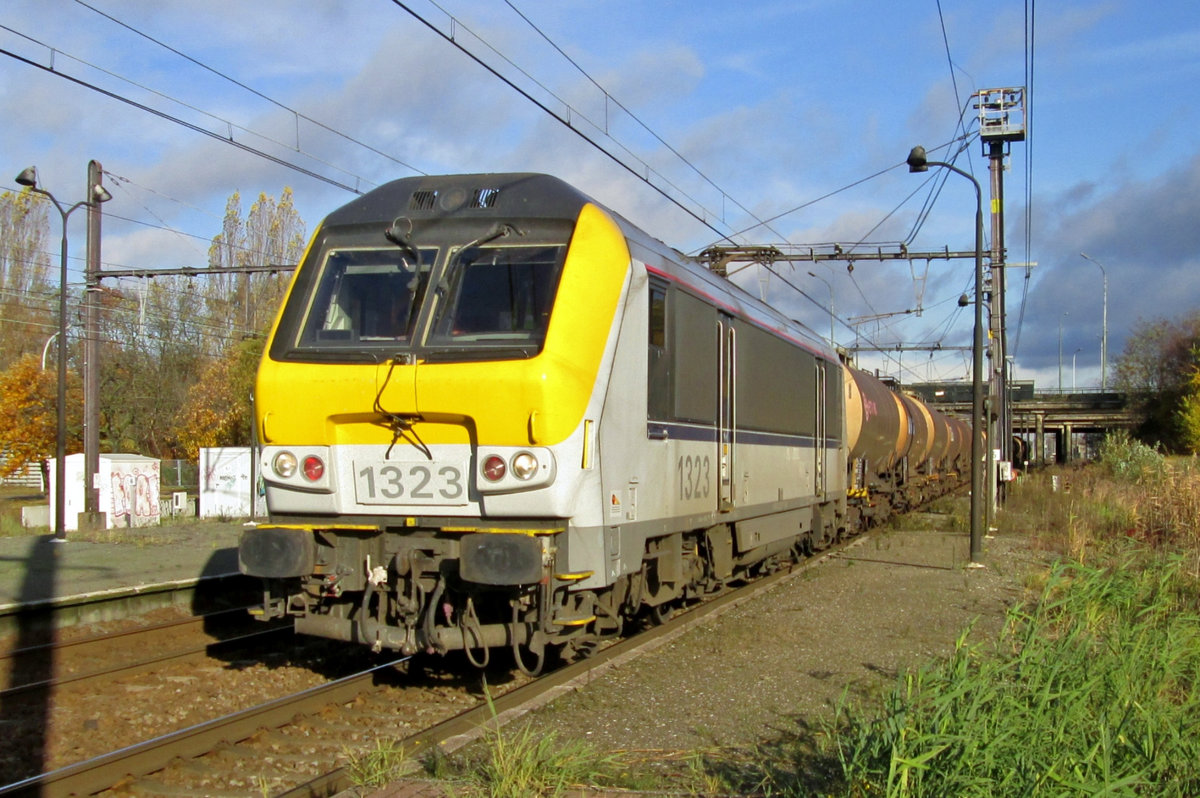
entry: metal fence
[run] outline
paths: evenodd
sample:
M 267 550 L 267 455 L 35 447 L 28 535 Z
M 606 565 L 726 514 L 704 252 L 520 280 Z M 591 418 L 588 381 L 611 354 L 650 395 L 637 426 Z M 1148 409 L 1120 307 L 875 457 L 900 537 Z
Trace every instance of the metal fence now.
M 195 461 L 167 459 L 161 461 L 161 485 L 163 490 L 186 490 L 194 495 L 199 489 L 199 469 Z M 44 490 L 40 466 L 36 464 L 28 464 L 16 473 L 6 477 L 0 477 L 0 486 L 13 486 L 26 487 L 38 490 Z M 0 466 L 4 465 L 5 455 L 0 452 Z
M 186 460 L 176 460 L 166 459 L 161 461 L 161 490 L 164 494 L 170 490 L 186 490 L 194 495 L 199 489 L 199 467 L 197 462 Z
M 39 464 L 26 464 L 26 466 L 10 476 L 0 478 L 0 486 L 14 486 L 30 488 L 37 490 L 43 490 L 42 475 Z M 7 453 L 0 452 L 0 468 L 4 465 L 7 459 Z

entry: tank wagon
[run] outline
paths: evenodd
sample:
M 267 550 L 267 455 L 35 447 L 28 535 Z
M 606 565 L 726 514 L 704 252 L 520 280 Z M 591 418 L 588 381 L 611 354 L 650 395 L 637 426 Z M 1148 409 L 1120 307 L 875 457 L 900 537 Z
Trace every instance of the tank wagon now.
M 851 367 L 793 322 L 557 179 L 534 173 L 407 178 L 386 184 L 333 212 L 316 230 L 279 312 L 258 372 L 255 415 L 270 521 L 244 531 L 238 552 L 242 573 L 263 578 L 262 618 L 294 616 L 296 631 L 402 652 L 462 650 L 481 666 L 493 648 L 510 647 L 521 670 L 538 672 L 548 650 L 582 654 L 640 612 L 658 615 L 757 570 L 771 568 L 957 484 L 965 459 L 966 428 Z

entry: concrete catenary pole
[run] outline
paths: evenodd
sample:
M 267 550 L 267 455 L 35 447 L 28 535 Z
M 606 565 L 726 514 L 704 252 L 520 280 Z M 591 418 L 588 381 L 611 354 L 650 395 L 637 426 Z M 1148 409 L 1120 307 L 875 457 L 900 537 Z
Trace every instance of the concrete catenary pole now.
M 99 469 L 99 338 L 100 290 L 99 286 L 102 212 L 98 202 L 88 206 L 84 304 L 84 366 L 83 370 L 84 412 L 84 517 L 80 519 L 80 528 L 101 529 L 106 527 L 105 513 L 99 509 L 99 491 L 96 482 Z M 88 180 L 89 192 L 102 185 L 103 169 L 99 161 L 91 160 L 88 167 Z

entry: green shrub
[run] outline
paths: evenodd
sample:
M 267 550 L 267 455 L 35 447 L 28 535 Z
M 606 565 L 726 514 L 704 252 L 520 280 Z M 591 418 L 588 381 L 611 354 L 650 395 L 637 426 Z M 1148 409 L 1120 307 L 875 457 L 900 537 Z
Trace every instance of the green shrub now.
M 1127 431 L 1121 430 L 1106 436 L 1100 447 L 1099 458 L 1102 465 L 1113 477 L 1128 481 L 1137 481 L 1147 477 L 1159 474 L 1162 470 L 1165 462 L 1165 457 L 1155 449 L 1139 441 L 1132 439 Z

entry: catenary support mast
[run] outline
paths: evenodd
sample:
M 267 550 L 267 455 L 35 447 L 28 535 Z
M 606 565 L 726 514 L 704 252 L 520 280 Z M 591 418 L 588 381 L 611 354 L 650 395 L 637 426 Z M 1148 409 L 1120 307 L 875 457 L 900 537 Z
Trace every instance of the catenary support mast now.
M 1006 319 L 1006 253 L 1004 231 L 1004 190 L 1003 183 L 1004 161 L 1012 141 L 1024 141 L 1026 132 L 1023 88 L 982 89 L 975 96 L 979 119 L 980 137 L 989 160 L 991 225 L 991 281 L 989 337 L 990 368 L 988 413 L 989 445 L 988 449 L 990 484 L 994 490 L 989 506 L 989 525 L 998 500 L 1003 501 L 1006 483 L 1011 476 L 1012 460 L 1012 421 L 1008 390 L 1008 357 Z

